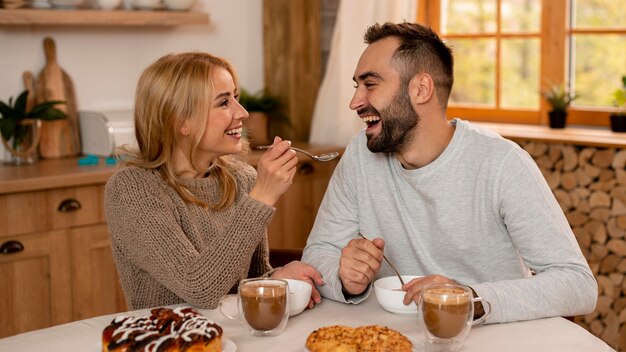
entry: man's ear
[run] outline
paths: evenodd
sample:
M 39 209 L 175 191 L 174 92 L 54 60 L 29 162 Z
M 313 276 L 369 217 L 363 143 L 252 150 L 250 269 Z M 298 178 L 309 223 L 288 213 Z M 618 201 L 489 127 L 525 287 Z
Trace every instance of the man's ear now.
M 429 74 L 425 73 L 415 75 L 410 81 L 409 84 L 409 93 L 411 100 L 412 104 L 423 104 L 429 102 L 433 96 L 435 87 L 432 78 Z

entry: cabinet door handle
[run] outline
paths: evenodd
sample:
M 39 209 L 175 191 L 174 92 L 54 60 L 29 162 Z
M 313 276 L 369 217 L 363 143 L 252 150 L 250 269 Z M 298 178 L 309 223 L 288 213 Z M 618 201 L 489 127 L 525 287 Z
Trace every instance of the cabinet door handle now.
M 303 175 L 308 175 L 312 174 L 315 170 L 313 165 L 309 163 L 304 163 L 299 167 L 298 172 L 298 174 Z
M 66 213 L 75 211 L 80 210 L 82 206 L 81 206 L 80 202 L 74 199 L 67 199 L 62 201 L 58 207 L 58 211 Z
M 20 252 L 24 250 L 24 248 L 23 244 L 18 241 L 11 240 L 4 243 L 0 246 L 0 254 L 10 254 Z

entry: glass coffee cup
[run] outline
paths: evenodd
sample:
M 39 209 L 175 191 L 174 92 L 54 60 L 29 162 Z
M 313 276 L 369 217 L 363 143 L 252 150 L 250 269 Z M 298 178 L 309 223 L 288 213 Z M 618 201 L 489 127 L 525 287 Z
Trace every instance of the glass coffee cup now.
M 422 329 L 427 351 L 457 351 L 461 349 L 465 340 L 469 333 L 472 326 L 484 322 L 491 312 L 491 306 L 488 301 L 480 297 L 474 297 L 471 289 L 467 286 L 446 284 L 427 284 L 421 289 L 418 307 L 420 328 Z M 485 307 L 485 313 L 481 318 L 474 321 L 474 306 L 475 302 L 482 302 Z
M 264 278 L 243 279 L 239 284 L 237 298 L 237 304 L 238 316 L 233 315 L 228 313 L 224 307 L 226 301 L 224 297 L 220 302 L 219 310 L 225 317 L 235 320 L 240 320 L 247 328 L 250 334 L 254 336 L 274 336 L 282 333 L 287 323 L 289 315 L 289 290 L 287 281 L 278 279 Z

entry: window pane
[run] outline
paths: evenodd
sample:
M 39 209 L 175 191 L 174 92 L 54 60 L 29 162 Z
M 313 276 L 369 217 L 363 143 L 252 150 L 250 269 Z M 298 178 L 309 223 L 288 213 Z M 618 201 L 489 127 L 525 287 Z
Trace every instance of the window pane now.
M 538 33 L 540 29 L 541 9 L 541 4 L 540 0 L 502 0 L 501 7 L 501 31 L 507 33 Z
M 575 0 L 573 9 L 574 11 L 574 28 L 601 28 L 620 27 L 624 29 L 626 13 L 626 0 Z
M 501 76 L 501 107 L 538 109 L 540 100 L 539 91 L 539 58 L 540 44 L 539 39 L 503 39 L 501 46 L 501 64 L 500 68 Z
M 455 80 L 451 95 L 451 103 L 476 104 L 495 106 L 495 39 L 457 39 L 447 41 L 452 48 L 455 60 L 454 70 Z
M 574 89 L 581 96 L 573 103 L 578 106 L 611 106 L 612 100 L 612 92 L 620 86 L 621 76 L 626 74 L 626 35 L 581 35 L 574 35 L 573 48 L 573 75 Z
M 442 12 L 441 26 L 443 34 L 464 33 L 492 33 L 496 31 L 496 6 L 497 0 L 441 0 L 441 14 Z

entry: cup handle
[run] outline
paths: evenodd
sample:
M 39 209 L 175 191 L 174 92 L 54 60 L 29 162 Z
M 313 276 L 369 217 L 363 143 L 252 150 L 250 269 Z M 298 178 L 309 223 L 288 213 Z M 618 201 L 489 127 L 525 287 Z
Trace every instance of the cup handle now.
M 477 297 L 472 300 L 473 304 L 475 302 L 481 302 L 484 307 L 485 302 L 487 306 L 488 307 L 484 315 L 478 319 L 473 321 L 471 325 L 473 326 L 479 324 L 483 323 L 489 316 L 491 313 L 491 306 L 490 302 L 485 299 L 481 297 Z
M 232 295 L 227 295 L 223 297 L 222 297 L 219 302 L 218 308 L 221 314 L 225 317 L 232 320 L 240 320 L 238 316 L 236 316 L 230 315 L 223 310 L 223 308 L 225 301 L 229 301 L 230 300 L 235 299 L 235 304 L 237 304 L 237 300 L 236 302 L 237 297 Z

